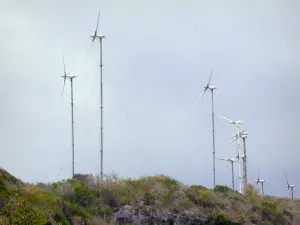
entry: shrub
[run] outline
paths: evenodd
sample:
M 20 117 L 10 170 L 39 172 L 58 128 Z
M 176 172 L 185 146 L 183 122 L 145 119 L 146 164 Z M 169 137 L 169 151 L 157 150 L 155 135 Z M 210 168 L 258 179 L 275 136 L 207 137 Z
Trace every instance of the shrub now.
M 70 224 L 65 214 L 61 212 L 56 212 L 54 215 L 54 220 L 59 223 L 63 225 L 70 225 Z
M 233 189 L 231 189 L 227 186 L 220 185 L 216 185 L 214 189 L 215 192 L 218 192 L 227 194 Z
M 217 197 L 214 192 L 206 188 L 204 188 L 200 186 L 191 186 L 191 188 L 187 190 L 187 193 L 186 193 L 189 199 L 196 204 L 201 205 L 205 207 L 213 207 L 214 205 L 214 204 L 213 200 Z
M 21 225 L 27 224 L 34 225 L 41 225 L 46 223 L 47 222 L 47 218 L 43 215 L 34 207 L 25 202 L 25 200 L 21 197 L 17 197 L 19 198 L 13 199 L 4 207 L 0 208 L 0 213 L 6 221 L 8 224 Z
M 153 193 L 146 192 L 144 195 L 144 201 L 145 205 L 153 205 L 155 202 L 156 197 L 155 196 Z

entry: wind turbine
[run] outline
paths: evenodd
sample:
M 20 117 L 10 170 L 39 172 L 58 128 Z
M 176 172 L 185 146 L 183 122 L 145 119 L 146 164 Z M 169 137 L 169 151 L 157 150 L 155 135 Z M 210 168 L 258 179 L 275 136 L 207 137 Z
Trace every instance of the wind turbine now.
M 244 187 L 246 186 L 248 182 L 246 181 L 248 181 L 247 176 L 247 162 L 246 145 L 246 140 L 245 140 L 248 136 L 248 132 L 247 134 L 246 129 L 245 129 L 241 131 L 239 135 L 237 134 L 232 137 L 233 139 L 228 143 L 233 143 L 231 142 L 236 141 L 239 136 L 243 139 L 243 155 L 241 157 L 243 160 L 243 177 Z
M 242 121 L 238 120 L 239 121 L 234 121 L 225 117 L 220 117 L 225 120 L 231 124 L 237 127 L 237 136 L 236 140 L 237 150 L 237 155 L 239 167 L 239 179 L 240 183 L 239 188 L 239 192 L 242 193 L 242 177 L 241 172 L 242 174 L 241 169 L 241 160 L 239 159 L 241 159 L 240 155 L 241 157 L 240 150 L 240 128 L 242 128 L 241 123 L 242 125 Z
M 237 157 L 233 158 L 219 158 L 219 160 L 221 160 L 226 161 L 231 163 L 232 175 L 232 188 L 234 191 L 234 169 L 233 164 L 234 162 L 238 162 L 239 161 L 235 158 Z
M 264 182 L 266 182 L 266 180 L 261 180 L 259 177 L 259 169 L 258 172 L 258 176 L 256 180 L 255 179 L 256 184 L 261 183 L 261 186 L 262 196 L 264 196 Z
M 197 102 L 197 105 L 208 89 L 211 91 L 212 110 L 212 126 L 213 144 L 213 182 L 214 188 L 216 185 L 215 167 L 215 137 L 214 120 L 214 116 L 215 118 L 214 111 L 214 104 L 213 91 L 217 88 L 214 86 L 210 85 L 211 79 L 213 74 L 213 70 L 212 69 L 211 74 L 209 80 L 207 84 L 204 88 L 204 90 L 200 97 L 199 98 Z
M 74 105 L 73 98 L 73 79 L 77 77 L 73 75 L 68 75 L 70 74 L 66 72 L 65 62 L 64 59 L 64 54 L 63 56 L 64 74 L 65 75 L 61 77 L 64 79 L 63 91 L 62 94 L 63 97 L 64 89 L 66 80 L 67 78 L 70 82 L 71 86 L 71 118 L 72 136 L 72 178 L 74 178 L 74 116 L 73 109 Z
M 295 185 L 291 185 L 289 184 L 286 171 L 284 169 L 286 181 L 287 182 L 286 187 L 288 188 L 288 192 L 289 194 L 289 189 L 291 189 L 291 198 L 293 201 L 293 193 Z
M 92 40 L 91 47 L 96 38 L 97 39 L 100 41 L 100 140 L 101 138 L 100 147 L 100 182 L 102 186 L 103 180 L 103 85 L 102 66 L 103 68 L 102 59 L 102 39 L 106 37 L 105 36 L 101 34 L 100 35 L 96 32 L 98 32 L 98 28 L 100 16 L 100 12 L 99 10 L 97 24 L 94 34 L 91 36 Z

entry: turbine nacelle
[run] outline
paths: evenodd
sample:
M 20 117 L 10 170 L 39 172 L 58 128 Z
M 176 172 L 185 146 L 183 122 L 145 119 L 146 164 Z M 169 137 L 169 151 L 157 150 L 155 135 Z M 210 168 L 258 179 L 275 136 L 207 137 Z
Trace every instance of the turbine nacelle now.
M 244 122 L 240 120 L 239 120 L 235 122 L 235 124 L 240 125 Z
M 101 38 L 106 38 L 106 36 L 104 35 L 100 35 L 94 34 L 96 35 L 89 36 L 94 39 L 96 38 L 103 39 Z
M 240 135 L 241 138 L 247 138 L 248 137 L 248 133 L 246 132 L 242 133 Z
M 214 86 L 209 86 L 208 88 L 211 90 L 218 89 Z
M 65 75 L 61 77 L 66 79 L 68 79 L 66 78 L 71 79 L 76 78 L 78 76 L 72 75 L 67 75 L 68 73 Z

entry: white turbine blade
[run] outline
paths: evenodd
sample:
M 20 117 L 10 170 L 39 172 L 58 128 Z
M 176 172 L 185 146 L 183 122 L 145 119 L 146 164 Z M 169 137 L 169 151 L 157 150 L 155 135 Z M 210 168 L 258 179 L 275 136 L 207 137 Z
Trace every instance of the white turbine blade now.
M 237 134 L 234 135 L 228 139 L 236 138 L 237 136 Z
M 94 42 L 95 39 L 97 35 L 98 28 L 100 16 L 100 10 L 99 10 L 97 23 L 96 30 L 95 30 L 92 42 Z
M 244 134 L 245 134 L 245 133 L 247 129 L 246 128 L 244 129 L 240 132 L 240 136 Z
M 220 158 L 220 157 L 217 159 L 227 161 L 230 159 L 226 158 Z
M 223 128 L 217 116 L 216 115 L 215 113 L 214 116 L 216 119 L 218 123 L 222 130 L 223 130 Z
M 230 123 L 234 122 L 233 121 L 227 118 L 223 117 L 220 117 L 223 119 L 229 122 Z
M 99 22 L 100 16 L 100 10 L 99 10 L 97 23 L 96 30 L 96 34 L 97 34 Z
M 84 61 L 86 59 L 90 51 L 93 44 L 94 38 L 93 39 L 89 48 L 85 56 Z
M 63 62 L 64 70 L 64 74 L 63 79 L 64 77 L 64 82 L 62 92 L 62 97 L 63 99 L 64 90 L 65 86 L 66 76 L 67 75 L 65 67 L 64 55 L 62 52 Z
M 207 89 L 206 88 L 199 98 L 197 102 L 197 105 L 199 103 L 201 99 L 204 95 Z
M 94 41 L 97 35 L 98 28 L 100 16 L 100 11 L 99 9 L 97 24 L 96 29 L 93 36 L 91 37 L 93 38 L 90 46 L 85 56 L 84 61 L 86 59 L 90 51 Z
M 64 82 L 62 92 L 62 97 L 60 98 L 63 98 L 64 91 L 66 78 L 64 76 Z
M 236 138 L 235 138 L 228 143 L 230 144 L 238 139 Z
M 241 128 L 242 128 L 242 126 L 238 124 L 236 125 Z
M 236 123 L 233 124 L 237 126 L 241 128 L 242 128 L 242 126 Z
M 211 80 L 211 78 L 213 74 L 214 70 L 212 70 L 211 73 L 207 86 L 208 87 L 209 87 Z
M 285 169 L 284 168 L 285 178 L 288 186 L 290 186 L 288 180 L 287 174 Z

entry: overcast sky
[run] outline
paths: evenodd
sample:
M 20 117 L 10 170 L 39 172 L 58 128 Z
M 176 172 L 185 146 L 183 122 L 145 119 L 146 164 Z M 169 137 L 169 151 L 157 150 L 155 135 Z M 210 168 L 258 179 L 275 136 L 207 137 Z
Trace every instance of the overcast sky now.
M 99 55 L 99 42 L 95 41 L 86 59 L 85 55 L 91 43 L 90 35 L 94 33 L 99 8 L 101 12 L 99 31 L 107 36 L 103 41 L 104 113 L 104 173 L 113 171 L 124 177 L 137 177 L 146 175 L 167 174 L 188 184 L 201 184 L 212 188 L 212 134 L 210 93 L 206 94 L 200 103 L 196 105 L 197 100 L 208 80 L 211 70 L 215 70 L 211 83 L 219 88 L 215 91 L 215 111 L 217 115 L 242 121 L 249 134 L 247 141 L 249 181 L 253 182 L 260 168 L 261 179 L 266 179 L 265 193 L 286 196 L 284 168 L 288 171 L 289 182 L 296 185 L 295 196 L 300 194 L 299 164 L 300 88 L 300 59 L 299 1 L 268 0 L 242 1 L 145 1 L 136 0 L 76 1 L 0 0 L 0 123 L 0 166 L 21 179 L 30 182 L 59 180 L 71 176 L 71 149 L 70 86 L 68 81 L 62 98 L 63 74 L 62 51 L 64 52 L 67 70 L 78 76 L 74 81 L 75 117 L 75 173 L 99 173 L 100 164 Z M 236 129 L 220 118 L 221 127 L 216 120 L 216 157 L 234 157 L 236 152 L 235 144 L 227 144 Z M 230 163 L 216 161 L 216 184 L 231 185 Z

